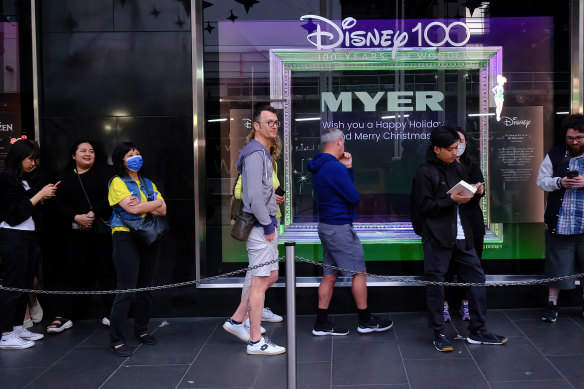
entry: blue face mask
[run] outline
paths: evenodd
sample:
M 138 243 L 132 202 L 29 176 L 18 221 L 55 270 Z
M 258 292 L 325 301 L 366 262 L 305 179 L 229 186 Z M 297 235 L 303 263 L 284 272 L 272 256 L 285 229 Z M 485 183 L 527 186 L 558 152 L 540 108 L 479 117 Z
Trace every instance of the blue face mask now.
M 128 169 L 136 172 L 140 170 L 143 164 L 143 160 L 141 156 L 140 155 L 137 155 L 130 157 L 126 160 Z

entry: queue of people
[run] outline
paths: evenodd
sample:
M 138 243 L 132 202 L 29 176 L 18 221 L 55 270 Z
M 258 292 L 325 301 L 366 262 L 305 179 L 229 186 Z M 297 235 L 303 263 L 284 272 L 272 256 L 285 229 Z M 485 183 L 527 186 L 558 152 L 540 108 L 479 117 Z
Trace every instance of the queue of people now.
M 118 144 L 112 152 L 113 170 L 103 164 L 96 164 L 94 143 L 84 140 L 74 143 L 69 156 L 70 162 L 57 183 L 50 183 L 37 167 L 39 148 L 33 140 L 21 139 L 14 143 L 6 158 L 6 170 L 0 177 L 0 276 L 3 286 L 27 289 L 33 286 L 36 266 L 40 259 L 40 224 L 43 208 L 53 200 L 66 228 L 60 276 L 56 283 L 60 288 L 75 291 L 93 286 L 102 289 L 128 289 L 152 286 L 159 247 L 156 239 L 143 236 L 138 230 L 166 215 L 166 203 L 156 184 L 141 173 L 144 160 L 138 148 L 131 141 Z M 424 274 L 429 281 L 444 282 L 456 274 L 460 282 L 484 283 L 486 279 L 481 263 L 485 227 L 479 201 L 485 195 L 484 178 L 476 162 L 469 158 L 465 131 L 442 125 L 432 131 L 426 157 L 414 176 L 411 197 L 412 222 L 415 232 L 422 237 Z M 253 127 L 236 165 L 241 177 L 236 186 L 243 205 L 242 211 L 253 216 L 246 244 L 250 266 L 257 267 L 248 272 L 237 309 L 222 327 L 246 343 L 246 353 L 256 355 L 278 355 L 287 350 L 265 338 L 261 321 L 282 321 L 281 317 L 264 306 L 265 294 L 278 278 L 279 205 L 286 199 L 274 170 L 281 148 L 277 112 L 272 106 L 261 106 L 253 113 Z M 353 156 L 345 150 L 345 137 L 341 130 L 334 128 L 321 133 L 321 149 L 307 165 L 313 176 L 319 218 L 318 231 L 323 250 L 323 263 L 344 269 L 340 272 L 326 267 L 318 292 L 316 319 L 312 333 L 316 336 L 344 336 L 351 330 L 336 326 L 328 319 L 328 309 L 338 275 L 352 276 L 352 291 L 357 310 L 356 330 L 363 334 L 387 331 L 393 327 L 393 321 L 370 314 L 367 301 L 366 270 L 363 247 L 352 225 L 360 197 L 354 183 Z M 546 206 L 546 276 L 559 277 L 584 271 L 584 209 L 584 118 L 574 114 L 564 121 L 565 144 L 552 149 L 541 165 L 537 185 L 550 194 Z M 102 323 L 110 327 L 110 343 L 113 354 L 124 358 L 132 355 L 123 328 L 134 299 L 134 336 L 143 345 L 156 345 L 157 340 L 148 330 L 152 300 L 151 291 L 135 293 L 120 293 L 112 300 L 104 297 Z M 22 293 L 2 291 L 0 295 L 0 349 L 22 349 L 31 347 L 45 335 L 29 331 L 23 326 L 27 310 L 28 296 Z M 472 344 L 503 345 L 509 340 L 486 329 L 487 298 L 484 285 L 467 288 L 461 307 L 461 318 L 469 321 L 467 341 Z M 444 332 L 445 324 L 451 319 L 443 285 L 429 285 L 427 289 L 427 313 L 434 349 L 443 352 L 453 351 L 454 347 Z M 47 334 L 62 332 L 73 326 L 72 315 L 83 300 L 77 297 L 61 296 L 56 298 L 57 316 L 47 328 Z M 541 320 L 553 322 L 558 317 L 557 303 L 560 289 L 572 289 L 575 283 L 571 280 L 550 284 L 548 304 Z M 462 180 L 474 186 L 473 194 L 451 189 Z

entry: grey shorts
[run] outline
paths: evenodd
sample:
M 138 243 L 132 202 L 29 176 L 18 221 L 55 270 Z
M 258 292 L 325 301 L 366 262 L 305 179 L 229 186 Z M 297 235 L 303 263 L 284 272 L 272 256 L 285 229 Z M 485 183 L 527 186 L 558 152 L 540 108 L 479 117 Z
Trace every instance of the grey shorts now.
M 546 253 L 545 268 L 546 278 L 566 276 L 584 272 L 584 234 L 576 235 L 560 235 L 551 233 L 546 230 Z M 561 289 L 575 289 L 575 279 L 569 279 L 554 282 L 547 285 L 550 287 Z
M 363 248 L 359 239 L 351 224 L 337 225 L 318 223 L 318 233 L 323 249 L 323 263 L 343 268 L 357 272 L 362 272 L 366 271 Z M 340 274 L 347 277 L 354 275 L 348 272 L 342 272 L 327 268 L 324 268 L 324 274 Z
M 275 238 L 270 243 L 265 239 L 263 227 L 258 226 L 253 228 L 246 243 L 246 247 L 248 252 L 249 266 L 252 267 L 262 263 L 266 263 L 278 258 L 278 241 L 279 237 L 278 230 L 276 230 Z M 251 271 L 251 276 L 269 276 L 272 270 L 278 270 L 279 266 L 278 262 L 261 267 Z

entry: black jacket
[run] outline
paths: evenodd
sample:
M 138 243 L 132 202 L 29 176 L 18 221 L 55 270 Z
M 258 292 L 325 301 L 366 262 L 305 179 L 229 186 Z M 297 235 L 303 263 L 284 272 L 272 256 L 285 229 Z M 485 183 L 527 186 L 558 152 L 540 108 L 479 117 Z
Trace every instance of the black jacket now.
M 435 194 L 430 170 L 422 166 L 418 169 L 414 178 L 412 193 L 414 206 L 418 209 L 424 224 L 422 237 L 423 241 L 434 237 L 442 247 L 451 247 L 455 244 L 457 233 L 457 207 L 460 212 L 460 217 L 468 248 L 473 248 L 473 236 L 470 222 L 466 214 L 467 204 L 459 205 L 453 201 L 447 191 L 461 180 L 467 181 L 468 177 L 465 169 L 459 162 L 448 164 L 438 159 L 431 146 L 427 153 L 427 163 L 435 166 L 439 175 L 438 187 Z
M 32 216 L 37 226 L 40 220 L 40 207 L 34 207 L 30 201 L 33 196 L 49 182 L 44 174 L 37 169 L 31 173 L 24 176 L 23 178 L 30 186 L 30 190 L 25 190 L 21 181 L 6 173 L 0 174 L 0 221 L 4 221 L 10 225 L 15 226 L 20 224 Z

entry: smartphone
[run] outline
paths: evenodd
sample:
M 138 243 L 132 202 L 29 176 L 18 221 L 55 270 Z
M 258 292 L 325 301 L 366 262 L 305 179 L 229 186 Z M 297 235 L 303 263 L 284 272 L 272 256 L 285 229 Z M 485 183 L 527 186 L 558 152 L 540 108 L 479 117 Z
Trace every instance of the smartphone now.
M 279 196 L 283 196 L 285 195 L 285 191 L 283 190 L 281 186 L 280 186 L 275 190 L 275 194 Z
M 571 171 L 567 171 L 567 178 L 571 179 L 577 177 L 579 174 L 580 173 L 576 170 L 569 170 Z

